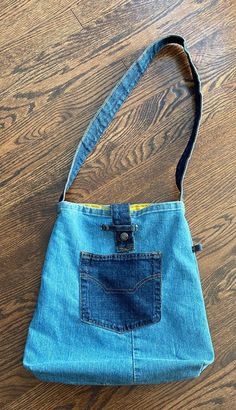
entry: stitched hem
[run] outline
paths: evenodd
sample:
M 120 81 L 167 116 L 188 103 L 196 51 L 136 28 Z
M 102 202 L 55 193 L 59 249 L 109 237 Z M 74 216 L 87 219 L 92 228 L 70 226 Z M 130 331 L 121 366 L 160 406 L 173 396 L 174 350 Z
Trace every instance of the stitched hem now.
M 99 216 L 111 217 L 111 208 L 109 204 L 103 204 L 109 207 L 107 208 L 109 209 L 94 208 L 84 205 L 86 204 L 66 201 L 60 201 L 57 205 L 58 212 L 62 211 L 73 211 L 85 214 Z M 130 214 L 133 216 L 138 216 L 143 214 L 156 212 L 177 211 L 181 211 L 185 213 L 185 206 L 183 201 L 172 201 L 170 202 L 151 203 L 150 206 L 137 210 L 130 210 Z M 129 204 L 132 205 L 134 204 Z

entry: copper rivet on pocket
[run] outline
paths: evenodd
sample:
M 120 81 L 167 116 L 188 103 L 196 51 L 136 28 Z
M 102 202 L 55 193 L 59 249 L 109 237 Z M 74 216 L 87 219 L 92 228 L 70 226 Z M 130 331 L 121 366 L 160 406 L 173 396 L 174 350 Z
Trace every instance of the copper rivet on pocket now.
M 126 232 L 122 232 L 120 235 L 120 239 L 123 241 L 127 241 L 129 237 L 128 233 Z

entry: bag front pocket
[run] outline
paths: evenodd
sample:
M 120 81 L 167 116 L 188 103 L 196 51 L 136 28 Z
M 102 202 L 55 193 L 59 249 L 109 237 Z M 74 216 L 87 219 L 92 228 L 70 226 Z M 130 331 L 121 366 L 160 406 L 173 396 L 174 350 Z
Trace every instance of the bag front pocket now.
M 161 318 L 161 261 L 162 257 L 160 252 L 135 253 L 123 254 L 109 254 L 105 255 L 86 252 L 81 251 L 80 254 L 80 316 L 82 321 L 88 323 L 100 326 L 104 328 L 119 332 L 123 332 L 149 324 L 159 322 Z

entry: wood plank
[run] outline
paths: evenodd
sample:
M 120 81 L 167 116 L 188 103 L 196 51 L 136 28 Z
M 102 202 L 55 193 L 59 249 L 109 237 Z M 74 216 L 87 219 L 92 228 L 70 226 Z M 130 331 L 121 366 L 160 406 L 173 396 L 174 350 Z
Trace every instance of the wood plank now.
M 46 0 L 40 0 L 40 2 L 36 0 L 14 0 L 8 1 L 1 1 L 0 20 L 2 34 L 0 38 L 0 50 L 9 49 L 10 46 L 18 40 L 24 41 L 24 36 L 28 33 L 28 37 L 34 33 L 35 29 L 39 29 L 46 21 L 50 21 L 51 25 L 53 25 L 53 20 L 63 13 L 67 12 L 76 1 L 70 0 L 50 0 L 50 3 Z
M 38 99 L 38 104 L 44 104 L 47 99 L 68 91 L 68 83 L 73 75 L 74 70 L 83 57 L 83 63 L 92 63 L 92 58 L 103 56 L 100 61 L 103 66 L 111 63 L 111 58 L 124 58 L 135 49 L 143 48 L 151 41 L 153 41 L 153 36 L 149 34 L 157 30 L 157 38 L 162 34 L 158 30 L 158 26 L 162 20 L 164 25 L 167 18 L 168 12 L 174 13 L 175 8 L 171 1 L 172 7 L 170 11 L 163 6 L 163 10 L 159 8 L 157 13 L 150 13 L 149 7 L 145 22 L 145 24 L 139 21 L 136 14 L 132 13 L 132 6 L 129 13 L 132 24 L 127 33 L 127 25 L 124 24 L 126 12 L 123 10 L 115 12 L 111 15 L 105 16 L 104 20 L 98 22 L 95 26 L 93 21 L 82 30 L 68 38 L 66 45 L 67 51 L 60 52 L 61 44 L 55 43 L 55 49 L 41 59 L 43 51 L 33 58 L 29 58 L 26 63 L 20 60 L 16 67 L 15 62 L 15 57 L 13 60 L 8 58 L 8 53 L 3 59 L 8 66 L 4 80 L 4 84 L 2 96 L 12 93 L 18 102 L 25 103 L 28 99 L 33 100 L 35 105 Z M 195 5 L 189 2 L 189 9 L 185 7 L 183 10 L 188 15 L 182 18 L 184 28 L 189 19 L 188 12 L 191 16 L 191 24 L 193 24 L 201 13 L 211 12 L 210 8 L 199 4 Z M 223 8 L 221 1 L 216 12 L 221 13 L 223 10 L 231 25 L 231 12 L 230 8 Z M 204 19 L 205 29 L 205 36 L 213 35 L 216 31 Z M 65 56 L 70 56 L 68 64 L 62 66 L 58 66 L 61 58 L 65 59 Z M 43 68 L 44 75 L 47 66 L 47 74 L 44 80 L 38 78 L 40 70 Z M 197 37 L 193 34 L 190 39 L 192 43 L 196 41 Z M 55 20 L 55 24 L 61 26 L 60 21 Z M 129 41 L 130 32 L 132 35 L 132 42 Z M 77 86 L 76 81 L 72 82 L 73 87 Z M 35 35 L 38 39 L 38 33 L 36 29 Z M 117 19 L 115 25 L 113 19 Z M 125 25 L 121 30 L 121 24 Z M 55 69 L 61 68 L 59 72 Z M 53 81 L 54 87 L 52 87 L 52 77 Z M 22 78 L 23 80 L 24 88 L 22 86 Z M 66 24 L 63 24 L 63 31 Z M 28 41 L 26 37 L 23 41 Z M 77 47 L 79 41 L 80 48 Z M 194 6 L 196 10 L 193 13 Z M 11 53 L 14 53 L 14 47 Z M 76 8 L 72 9 L 76 12 Z

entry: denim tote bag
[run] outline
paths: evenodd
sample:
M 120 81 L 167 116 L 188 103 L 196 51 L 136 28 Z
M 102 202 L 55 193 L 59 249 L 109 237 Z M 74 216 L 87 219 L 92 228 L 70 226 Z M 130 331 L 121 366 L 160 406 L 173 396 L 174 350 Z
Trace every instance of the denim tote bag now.
M 40 380 L 85 385 L 116 385 L 153 384 L 197 377 L 215 358 L 204 303 L 196 255 L 202 245 L 193 243 L 189 227 L 185 217 L 185 209 L 183 197 L 183 181 L 188 163 L 196 140 L 202 109 L 202 99 L 200 81 L 182 36 L 171 35 L 149 45 L 141 55 L 126 72 L 91 121 L 80 142 L 74 156 L 65 187 L 59 199 L 57 216 L 50 238 L 45 258 L 37 304 L 28 332 L 23 361 L 24 367 L 29 370 Z M 66 193 L 79 171 L 86 158 L 96 145 L 118 110 L 129 95 L 157 53 L 165 46 L 172 43 L 182 46 L 187 56 L 193 78 L 196 110 L 192 132 L 176 168 L 176 183 L 180 193 L 180 200 L 157 203 L 120 203 L 103 205 L 70 202 L 65 199 Z

